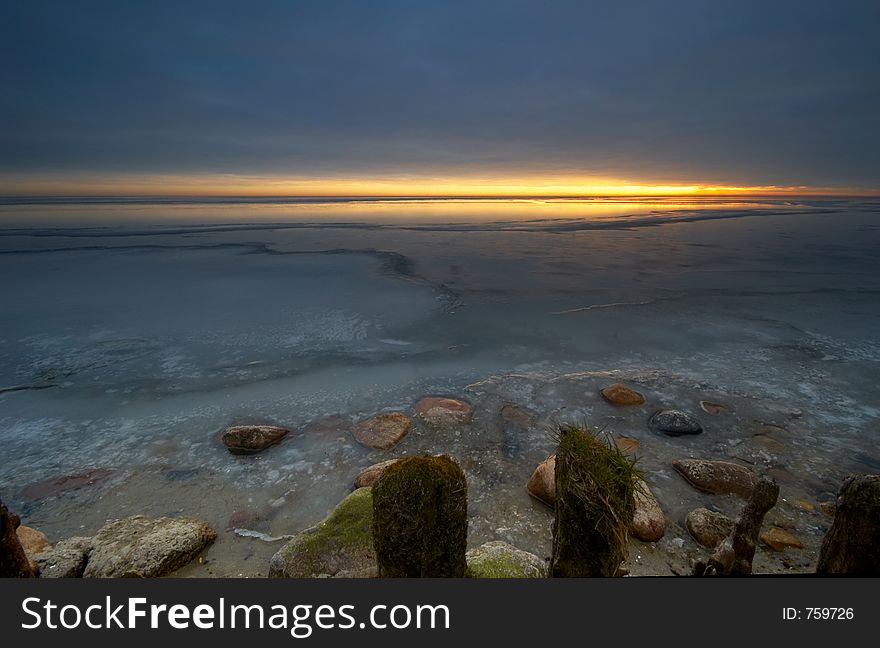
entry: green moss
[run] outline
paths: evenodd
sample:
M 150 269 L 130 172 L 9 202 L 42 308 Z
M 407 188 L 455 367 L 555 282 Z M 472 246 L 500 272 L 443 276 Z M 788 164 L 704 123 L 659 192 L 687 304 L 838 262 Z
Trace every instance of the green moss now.
M 582 576 L 612 576 L 618 574 L 620 563 L 627 557 L 627 537 L 635 509 L 635 494 L 640 487 L 642 476 L 636 465 L 636 460 L 627 456 L 612 443 L 598 436 L 586 428 L 575 426 L 562 426 L 557 429 L 556 478 L 557 497 L 551 573 L 555 577 Z
M 537 578 L 544 577 L 546 573 L 545 565 L 538 557 L 518 549 L 504 542 L 489 542 L 474 550 L 469 551 L 467 555 L 468 577 L 473 578 Z
M 464 577 L 466 572 L 467 500 L 467 485 L 465 476 L 458 465 L 447 456 L 420 456 L 402 459 L 386 469 L 373 488 L 373 534 L 380 576 L 393 577 Z
M 271 574 L 292 577 L 306 577 L 343 572 L 347 575 L 365 573 L 375 568 L 375 553 L 373 548 L 372 527 L 373 501 L 371 487 L 364 487 L 356 490 L 343 500 L 326 519 L 319 524 L 299 534 L 276 554 L 272 561 Z

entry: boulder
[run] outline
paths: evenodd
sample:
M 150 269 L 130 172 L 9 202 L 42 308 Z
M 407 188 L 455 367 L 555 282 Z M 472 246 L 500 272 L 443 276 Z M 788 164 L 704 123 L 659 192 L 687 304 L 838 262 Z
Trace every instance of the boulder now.
M 519 549 L 503 541 L 492 541 L 467 551 L 466 556 L 469 577 L 476 578 L 545 578 L 547 572 L 545 561 L 535 555 Z
M 787 548 L 803 548 L 803 545 L 799 539 L 791 533 L 779 527 L 772 527 L 760 534 L 760 540 L 765 544 L 775 551 L 782 551 Z
M 452 427 L 470 422 L 474 413 L 473 407 L 465 401 L 442 397 L 424 397 L 415 404 L 415 415 L 426 423 L 436 427 Z
M 269 425 L 239 425 L 225 428 L 220 439 L 230 452 L 234 454 L 253 454 L 261 451 L 279 442 L 289 433 L 288 429 L 282 427 Z
M 381 462 L 372 465 L 362 470 L 355 478 L 355 487 L 358 488 L 373 486 L 387 468 L 400 459 L 393 459 Z
M 640 480 L 634 493 L 635 507 L 630 534 L 636 539 L 646 542 L 655 542 L 661 539 L 665 533 L 666 525 L 666 518 L 656 498 L 644 481 Z
M 106 578 L 115 577 L 157 577 L 167 575 L 190 562 L 216 538 L 216 532 L 204 521 L 189 517 L 168 517 L 154 518 L 139 515 L 111 521 L 99 530 L 95 537 L 83 576 L 88 577 Z
M 368 447 L 384 451 L 389 449 L 398 443 L 409 431 L 411 427 L 411 420 L 405 415 L 399 412 L 392 412 L 378 415 L 358 423 L 352 427 L 352 434 L 359 443 Z
M 467 482 L 464 474 L 456 462 L 444 455 L 403 458 L 386 469 L 373 488 L 373 535 L 380 577 L 462 577 L 466 576 L 467 504 Z
M 48 538 L 45 534 L 37 530 L 21 524 L 16 532 L 21 545 L 24 550 L 35 573 L 38 571 L 38 567 L 34 560 L 35 556 L 47 549 L 51 548 Z
M 53 548 L 44 551 L 34 558 L 40 570 L 40 578 L 77 578 L 82 577 L 94 542 L 93 538 L 87 537 L 72 537 L 57 543 Z
M 17 534 L 17 530 L 20 526 L 20 519 L 18 515 L 8 510 L 6 506 L 0 500 L 0 578 L 30 578 L 35 576 L 34 570 L 22 545 Z
M 687 529 L 696 542 L 709 549 L 714 549 L 732 532 L 734 525 L 734 520 L 719 513 L 703 508 L 697 508 L 688 513 L 685 520 Z
M 539 464 L 528 481 L 527 486 L 529 494 L 550 507 L 554 507 L 556 502 L 556 485 L 555 470 L 556 456 L 554 452 L 546 460 Z
M 670 409 L 655 412 L 649 420 L 650 424 L 655 430 L 670 436 L 689 435 L 699 434 L 703 431 L 700 422 L 692 415 L 680 410 Z
M 378 572 L 372 532 L 373 504 L 372 489 L 367 487 L 355 490 L 339 504 L 327 518 L 317 525 L 298 534 L 271 558 L 269 570 L 269 577 L 307 578 L 314 577 L 345 577 L 356 578 L 375 577 Z
M 616 406 L 635 406 L 644 404 L 645 400 L 642 394 L 633 390 L 621 383 L 615 383 L 602 389 L 600 393 L 605 400 L 609 403 Z
M 749 469 L 743 466 L 729 462 L 694 459 L 681 459 L 673 461 L 672 466 L 680 474 L 693 486 L 700 491 L 711 494 L 734 494 L 745 499 L 750 497 L 757 480 L 756 475 Z

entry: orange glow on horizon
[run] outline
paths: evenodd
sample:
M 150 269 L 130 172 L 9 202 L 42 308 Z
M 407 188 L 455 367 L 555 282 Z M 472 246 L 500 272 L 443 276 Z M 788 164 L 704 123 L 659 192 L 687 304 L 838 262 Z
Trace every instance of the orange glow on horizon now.
M 330 197 L 486 197 L 578 197 L 695 196 L 798 195 L 877 195 L 880 190 L 854 187 L 831 187 L 763 185 L 738 185 L 695 183 L 634 182 L 605 178 L 569 176 L 508 176 L 488 177 L 464 176 L 310 177 L 258 176 L 233 174 L 115 175 L 43 176 L 19 174 L 0 176 L 0 195 L 75 196 L 162 196 L 271 197 L 323 196 Z

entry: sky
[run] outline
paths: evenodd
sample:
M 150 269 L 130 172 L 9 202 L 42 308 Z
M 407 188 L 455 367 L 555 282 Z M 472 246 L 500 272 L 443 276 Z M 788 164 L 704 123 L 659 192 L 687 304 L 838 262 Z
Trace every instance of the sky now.
M 160 2 L 0 0 L 0 193 L 286 193 L 412 194 L 417 193 L 561 193 L 630 187 L 632 194 L 710 188 L 880 189 L 880 2 L 711 0 L 575 2 L 497 0 Z

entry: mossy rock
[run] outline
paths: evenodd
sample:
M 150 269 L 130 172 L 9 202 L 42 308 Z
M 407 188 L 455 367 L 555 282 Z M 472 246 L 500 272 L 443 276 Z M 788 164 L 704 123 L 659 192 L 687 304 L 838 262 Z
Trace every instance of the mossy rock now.
M 447 455 L 404 458 L 388 467 L 373 487 L 373 532 L 380 577 L 464 577 L 466 573 L 467 497 L 467 482 L 461 468 Z
M 371 488 L 365 487 L 356 490 L 343 500 L 326 519 L 316 526 L 301 532 L 271 558 L 269 577 L 307 578 L 324 576 L 365 578 L 377 576 L 376 554 L 374 550 L 372 533 L 373 497 Z
M 628 533 L 632 524 L 635 507 L 635 496 L 642 478 L 635 466 L 635 461 L 615 446 L 586 429 L 575 426 L 561 426 L 556 433 L 558 444 L 555 473 L 557 494 L 550 573 L 554 577 L 614 576 L 620 574 L 620 566 L 627 556 Z
M 468 576 L 472 578 L 545 578 L 547 569 L 544 561 L 535 555 L 517 548 L 503 541 L 492 541 L 470 550 L 466 554 L 468 570 Z

